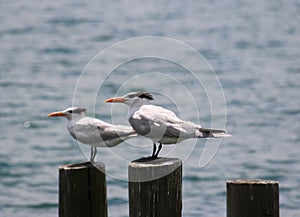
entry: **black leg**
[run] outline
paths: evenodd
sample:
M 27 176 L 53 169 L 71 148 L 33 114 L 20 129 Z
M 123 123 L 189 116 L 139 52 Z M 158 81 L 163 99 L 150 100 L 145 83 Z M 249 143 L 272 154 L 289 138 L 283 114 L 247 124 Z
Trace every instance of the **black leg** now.
M 97 153 L 97 147 L 94 147 L 94 149 L 93 162 L 94 162 L 95 157 Z
M 140 158 L 133 161 L 131 162 L 145 162 L 157 159 L 158 157 L 158 155 L 162 148 L 162 144 L 160 142 L 157 150 L 156 143 L 153 143 L 153 151 L 151 156 L 145 157 Z
M 90 160 L 91 164 L 93 162 L 93 158 L 94 150 L 92 146 L 91 147 L 91 151 Z
M 155 157 L 156 148 L 156 144 L 154 142 L 153 144 L 153 148 L 152 157 Z
M 156 144 L 154 142 L 153 145 L 153 151 L 151 156 L 145 157 L 140 158 L 133 161 L 131 162 L 145 162 L 157 159 L 158 152 L 160 151 L 162 145 L 160 144 L 158 151 L 157 150 Z
M 156 158 L 157 158 L 159 153 L 162 148 L 162 144 L 160 143 L 159 142 L 159 146 L 157 151 L 154 156 Z

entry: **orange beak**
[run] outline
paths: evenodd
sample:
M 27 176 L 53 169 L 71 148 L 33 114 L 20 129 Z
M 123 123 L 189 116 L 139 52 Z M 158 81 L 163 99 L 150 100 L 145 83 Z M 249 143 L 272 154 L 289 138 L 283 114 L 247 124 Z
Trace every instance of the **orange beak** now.
M 66 116 L 66 114 L 62 112 L 54 112 L 49 114 L 46 116 L 51 117 L 62 116 Z
M 124 98 L 120 97 L 115 97 L 117 98 L 112 98 L 105 100 L 105 102 L 110 103 L 124 103 L 125 102 Z

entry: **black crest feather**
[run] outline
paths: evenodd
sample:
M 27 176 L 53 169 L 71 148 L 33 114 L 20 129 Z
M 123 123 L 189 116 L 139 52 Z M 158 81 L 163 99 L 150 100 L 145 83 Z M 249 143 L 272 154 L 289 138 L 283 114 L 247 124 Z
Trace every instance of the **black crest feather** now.
M 149 93 L 145 92 L 141 92 L 141 95 L 140 93 L 139 98 L 145 98 L 149 100 L 154 100 L 153 96 Z
M 154 100 L 153 96 L 149 93 L 147 92 L 131 92 L 133 93 L 128 93 L 126 96 L 126 97 L 131 98 L 137 97 L 142 98 L 144 98 L 150 100 Z

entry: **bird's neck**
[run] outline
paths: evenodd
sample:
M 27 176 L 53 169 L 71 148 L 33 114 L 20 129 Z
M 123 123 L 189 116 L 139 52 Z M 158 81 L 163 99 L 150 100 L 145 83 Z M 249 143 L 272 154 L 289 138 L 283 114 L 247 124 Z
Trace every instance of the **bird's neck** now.
M 144 100 L 136 100 L 129 106 L 128 115 L 128 119 L 138 110 L 144 105 L 148 104 L 148 101 Z
M 85 117 L 85 114 L 83 113 L 74 115 L 68 120 L 67 127 L 69 129 L 73 128 L 76 123 L 77 122 L 81 119 Z

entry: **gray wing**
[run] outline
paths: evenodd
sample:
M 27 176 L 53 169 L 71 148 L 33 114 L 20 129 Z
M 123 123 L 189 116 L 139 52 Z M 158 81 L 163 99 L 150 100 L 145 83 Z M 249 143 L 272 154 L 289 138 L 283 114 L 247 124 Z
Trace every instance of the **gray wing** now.
M 202 126 L 194 124 L 190 122 L 186 122 L 177 117 L 175 113 L 171 111 L 158 106 L 150 105 L 144 105 L 130 117 L 129 121 L 133 128 L 140 134 L 146 136 L 150 138 L 157 137 L 161 137 L 178 138 L 180 137 L 185 138 L 185 137 L 189 138 L 196 137 L 195 133 L 197 132 L 196 128 L 200 128 Z
M 129 120 L 132 127 L 141 135 L 148 137 L 152 139 L 156 142 L 169 143 L 176 143 L 186 139 L 193 138 L 202 138 L 213 137 L 215 138 L 228 137 L 231 135 L 226 134 L 224 130 L 210 129 L 204 128 L 197 124 L 188 121 L 184 121 L 177 117 L 175 113 L 171 111 L 158 106 L 150 105 L 144 105 L 137 111 L 133 114 Z
M 113 125 L 100 120 L 88 117 L 85 117 L 74 124 L 76 139 L 83 143 L 90 144 L 98 144 L 102 143 L 106 143 L 107 146 L 113 146 L 127 139 L 137 135 L 133 128 L 128 126 L 117 125 Z
M 160 142 L 168 144 L 176 143 L 186 139 L 193 138 L 197 138 L 216 137 L 214 138 L 228 137 L 231 135 L 225 134 L 224 130 L 202 128 L 201 125 L 196 124 L 188 121 L 184 121 L 177 117 L 175 113 L 171 111 L 158 106 L 150 105 L 144 105 L 130 117 L 129 121 L 131 125 L 139 134 L 151 138 L 155 142 Z

